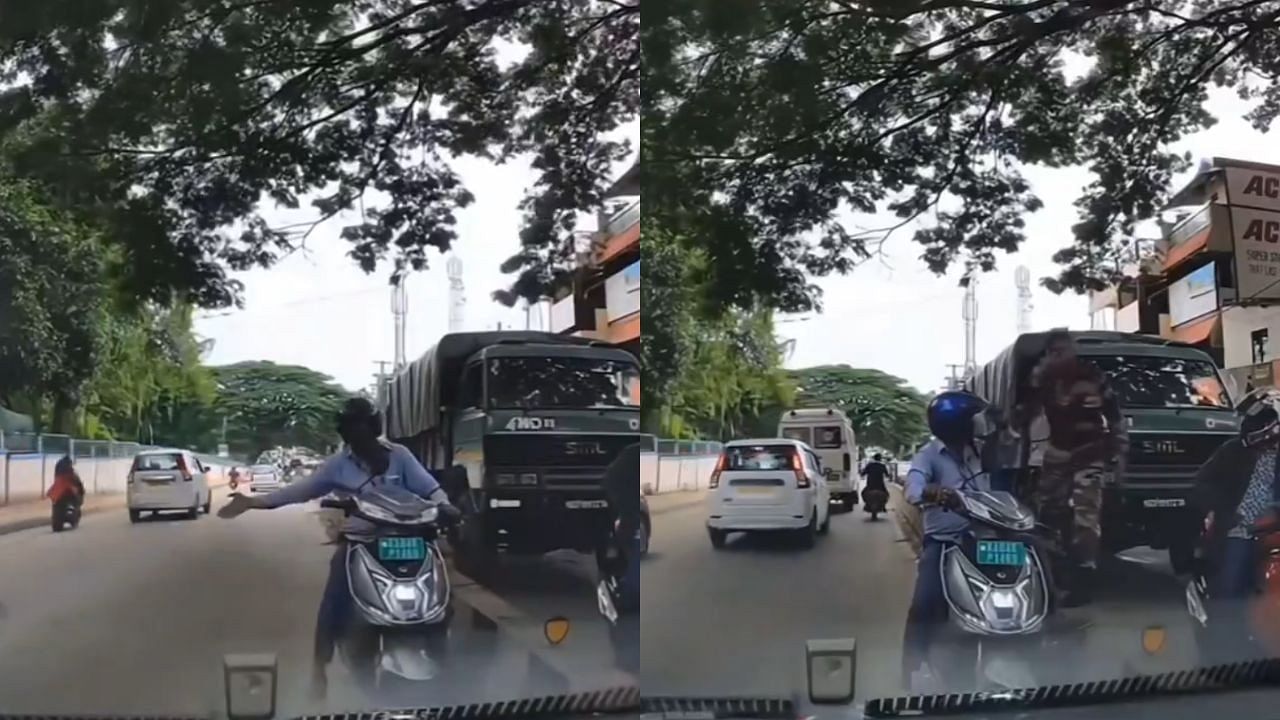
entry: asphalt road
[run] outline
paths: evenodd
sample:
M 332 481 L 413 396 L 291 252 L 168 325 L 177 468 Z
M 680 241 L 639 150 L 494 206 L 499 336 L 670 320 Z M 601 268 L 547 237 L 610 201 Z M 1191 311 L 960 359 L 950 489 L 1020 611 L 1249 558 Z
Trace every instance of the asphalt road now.
M 803 692 L 805 685 L 805 642 L 817 638 L 855 638 L 858 644 L 857 695 L 864 698 L 902 694 L 900 672 L 902 631 L 914 577 L 913 559 L 892 518 L 871 523 L 859 507 L 853 514 L 833 514 L 830 533 L 811 550 L 801 550 L 783 538 L 732 536 L 725 550 L 713 550 L 705 534 L 705 508 L 700 503 L 655 515 L 651 557 L 642 566 L 641 688 L 645 695 L 773 695 Z M 1128 552 L 1105 569 L 1104 588 L 1094 607 L 1068 611 L 1056 619 L 1051 631 L 1053 650 L 1032 661 L 1037 684 L 1109 678 L 1193 667 L 1195 652 L 1181 586 L 1169 572 L 1163 554 L 1144 549 Z M 1163 628 L 1165 641 L 1152 655 L 1143 648 L 1144 629 Z
M 635 681 L 614 669 L 612 649 L 595 608 L 591 573 L 575 556 L 513 563 L 497 592 L 454 575 L 456 613 L 446 682 L 372 695 L 360 688 L 340 661 L 331 666 L 329 695 L 321 702 L 309 697 L 309 670 L 316 610 L 331 551 L 311 506 L 250 513 L 229 522 L 207 515 L 193 521 L 174 517 L 130 525 L 123 511 L 87 516 L 80 530 L 54 536 L 46 527 L 0 536 L 0 712 L 53 714 L 206 713 L 222 706 L 222 659 L 225 653 L 276 653 L 279 665 L 279 709 L 286 713 L 381 709 L 498 700 L 572 690 L 596 689 Z M 560 615 L 572 621 L 569 637 L 554 647 L 542 637 L 543 620 Z

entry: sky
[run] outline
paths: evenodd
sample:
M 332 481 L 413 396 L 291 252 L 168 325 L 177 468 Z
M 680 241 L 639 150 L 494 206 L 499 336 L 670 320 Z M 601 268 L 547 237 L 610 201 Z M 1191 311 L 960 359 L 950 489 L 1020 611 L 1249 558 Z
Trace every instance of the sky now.
M 796 342 L 787 366 L 795 368 L 826 364 L 844 364 L 882 369 L 925 391 L 940 389 L 950 374 L 949 363 L 963 364 L 965 358 L 964 327 L 958 270 L 941 279 L 926 269 L 909 227 L 900 231 L 886 246 L 886 262 L 870 261 L 849 275 L 820 278 L 816 284 L 824 290 L 823 314 L 783 318 L 779 333 Z M 1090 178 L 1085 168 L 1049 169 L 1032 167 L 1024 170 L 1045 205 L 1041 211 L 1027 216 L 1026 242 L 1018 253 L 1000 258 L 997 271 L 980 276 L 977 288 L 978 314 L 975 360 L 982 365 L 1016 339 L 1017 305 L 1015 270 L 1020 264 L 1029 267 L 1032 281 L 1032 330 L 1056 328 L 1090 329 L 1088 297 L 1071 294 L 1055 295 L 1038 285 L 1040 278 L 1056 274 L 1052 254 L 1072 243 L 1071 227 L 1078 219 L 1073 203 Z M 1176 150 L 1192 152 L 1194 168 L 1176 181 L 1177 188 L 1189 181 L 1200 158 L 1217 156 L 1280 164 L 1280 147 L 1271 136 L 1254 131 L 1242 117 L 1249 107 L 1229 90 L 1212 91 L 1208 107 L 1220 123 L 1175 145 Z
M 339 236 L 342 228 L 359 220 L 359 212 L 343 214 L 319 226 L 307 240 L 305 251 L 295 253 L 270 268 L 232 274 L 244 284 L 244 309 L 203 313 L 197 317 L 196 333 L 215 342 L 204 362 L 213 366 L 256 359 L 304 366 L 325 373 L 350 390 L 370 387 L 379 368 L 377 361 L 394 361 L 394 320 L 391 310 L 390 261 L 368 276 L 346 254 L 350 245 Z M 546 308 L 542 308 L 542 327 L 520 307 L 506 308 L 490 298 L 492 291 L 507 287 L 515 277 L 502 274 L 498 266 L 518 249 L 522 214 L 517 206 L 536 179 L 526 160 L 499 165 L 475 158 L 456 159 L 452 166 L 475 196 L 474 204 L 457 212 L 457 241 L 453 253 L 462 261 L 466 303 L 464 330 L 486 330 L 498 327 L 524 329 L 528 320 L 533 329 L 546 329 Z M 406 356 L 410 362 L 420 356 L 448 329 L 449 289 L 445 256 L 431 251 L 428 270 L 412 274 L 407 281 Z M 307 200 L 302 201 L 303 210 L 286 212 L 263 207 L 263 215 L 273 224 L 284 225 L 308 219 Z M 638 148 L 639 124 L 635 121 L 618 132 Z M 616 175 L 621 175 L 635 158 L 617 165 Z M 580 229 L 594 228 L 594 220 L 586 215 Z
M 211 365 L 262 359 L 308 366 L 353 389 L 371 385 L 378 362 L 393 360 L 394 334 L 386 267 L 366 276 L 345 253 L 347 246 L 337 233 L 358 216 L 348 215 L 323 224 L 308 240 L 307 248 L 269 269 L 236 274 L 245 285 L 245 309 L 205 314 L 196 322 L 197 333 L 216 342 L 207 360 Z M 886 245 L 885 257 L 866 263 L 850 275 L 817 279 L 824 293 L 824 313 L 781 318 L 780 335 L 796 342 L 788 367 L 841 363 L 884 370 L 925 391 L 940 387 L 948 373 L 947 363 L 964 363 L 964 333 L 958 272 L 939 279 L 926 269 L 906 227 Z M 1027 218 L 1027 243 L 1018 253 L 1000 259 L 998 270 L 980 278 L 977 290 L 978 305 L 977 362 L 985 362 L 1016 338 L 1015 267 L 1025 265 L 1032 271 L 1033 329 L 1089 328 L 1088 299 L 1074 295 L 1057 296 L 1038 286 L 1038 279 L 1054 273 L 1053 253 L 1071 242 L 1070 228 L 1077 218 L 1072 202 L 1089 179 L 1083 168 L 1051 170 L 1031 167 L 1026 171 L 1046 207 Z M 525 326 L 525 311 L 501 307 L 489 295 L 512 280 L 499 271 L 499 264 L 517 249 L 521 216 L 517 205 L 534 178 L 526 161 L 497 166 L 481 160 L 461 159 L 454 165 L 477 200 L 459 213 L 457 254 L 464 264 L 467 330 Z M 1212 93 L 1210 108 L 1221 119 L 1218 125 L 1179 144 L 1197 158 L 1217 155 L 1280 164 L 1280 148 L 1240 119 L 1247 107 L 1227 90 Z M 407 358 L 417 358 L 447 330 L 448 288 L 444 258 L 436 254 L 429 269 L 408 279 Z M 267 211 L 270 218 L 283 224 L 301 217 Z M 638 144 L 639 125 L 634 123 L 621 132 Z

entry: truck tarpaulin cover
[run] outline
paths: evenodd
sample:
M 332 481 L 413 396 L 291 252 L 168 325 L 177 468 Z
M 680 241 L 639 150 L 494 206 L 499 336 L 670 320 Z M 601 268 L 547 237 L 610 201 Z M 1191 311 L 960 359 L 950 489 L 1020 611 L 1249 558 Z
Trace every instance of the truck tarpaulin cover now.
M 471 333 L 458 333 L 446 335 L 420 358 L 406 366 L 390 383 L 385 411 L 387 436 L 391 438 L 408 438 L 436 428 L 440 421 L 440 407 L 449 405 L 461 381 L 464 363 L 482 349 L 499 344 L 542 344 L 613 347 L 607 343 L 586 338 L 533 331 L 494 331 Z

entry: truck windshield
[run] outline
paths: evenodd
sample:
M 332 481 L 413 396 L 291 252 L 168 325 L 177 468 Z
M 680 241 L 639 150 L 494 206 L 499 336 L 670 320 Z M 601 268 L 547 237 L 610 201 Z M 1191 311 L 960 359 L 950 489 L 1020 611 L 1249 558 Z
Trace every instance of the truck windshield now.
M 1108 376 L 1122 407 L 1168 408 L 1189 407 L 1230 409 L 1230 399 L 1212 362 L 1193 359 L 1145 356 L 1091 356 L 1087 357 Z
M 636 366 L 615 361 L 576 357 L 500 357 L 488 361 L 488 408 L 554 408 L 627 407 L 639 405 L 639 372 Z

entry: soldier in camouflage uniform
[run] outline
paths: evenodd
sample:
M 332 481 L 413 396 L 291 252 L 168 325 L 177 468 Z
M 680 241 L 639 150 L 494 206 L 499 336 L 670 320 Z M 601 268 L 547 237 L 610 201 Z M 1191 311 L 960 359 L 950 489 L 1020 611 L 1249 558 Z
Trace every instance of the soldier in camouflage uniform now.
M 1071 565 L 1061 573 L 1067 592 L 1064 607 L 1088 604 L 1101 549 L 1101 519 L 1103 490 L 1117 461 L 1123 458 L 1127 445 L 1127 428 L 1117 400 L 1104 375 L 1097 366 L 1078 356 L 1074 341 L 1064 329 L 1049 333 L 1045 356 L 1033 371 L 1031 400 L 1023 410 L 1027 418 L 1043 411 L 1049 426 L 1049 437 L 1033 503 L 1044 523 L 1055 529 L 1066 546 Z

